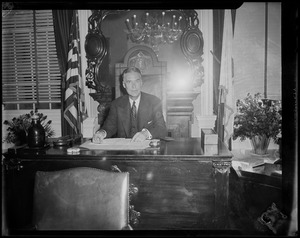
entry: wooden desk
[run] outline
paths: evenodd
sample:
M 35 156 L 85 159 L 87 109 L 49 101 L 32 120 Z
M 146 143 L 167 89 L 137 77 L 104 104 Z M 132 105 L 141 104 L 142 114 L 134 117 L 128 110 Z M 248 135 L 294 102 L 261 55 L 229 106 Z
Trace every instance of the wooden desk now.
M 263 156 L 253 155 L 250 150 L 242 152 L 238 151 L 232 151 L 234 156 L 232 160 L 232 166 L 230 176 L 230 194 L 229 198 L 230 204 L 230 211 L 235 215 L 235 225 L 242 231 L 242 235 L 252 235 L 259 236 L 274 235 L 268 228 L 264 229 L 258 229 L 257 222 L 257 218 L 260 217 L 263 212 L 274 203 L 279 209 L 283 209 L 282 196 L 283 198 L 282 189 L 282 183 L 281 164 L 270 164 L 278 159 L 278 155 L 276 150 L 269 150 L 267 155 Z M 262 164 L 256 168 L 255 164 Z
M 131 203 L 136 211 L 141 213 L 139 221 L 133 228 L 137 230 L 176 230 L 180 229 L 197 230 L 224 230 L 229 229 L 227 216 L 228 210 L 229 175 L 232 155 L 224 144 L 220 142 L 218 155 L 204 155 L 201 147 L 199 138 L 184 138 L 173 141 L 161 141 L 160 147 L 156 149 L 152 148 L 133 151 L 121 151 L 81 150 L 78 155 L 67 154 L 67 147 L 51 147 L 41 150 L 32 150 L 26 149 L 10 150 L 5 154 L 3 163 L 5 174 L 5 196 L 7 203 L 7 224 L 11 232 L 27 229 L 32 226 L 32 203 L 34 175 L 38 171 L 52 171 L 82 166 L 110 170 L 113 165 L 117 166 L 121 171 L 128 171 L 130 175 L 130 183 L 138 187 L 138 191 Z

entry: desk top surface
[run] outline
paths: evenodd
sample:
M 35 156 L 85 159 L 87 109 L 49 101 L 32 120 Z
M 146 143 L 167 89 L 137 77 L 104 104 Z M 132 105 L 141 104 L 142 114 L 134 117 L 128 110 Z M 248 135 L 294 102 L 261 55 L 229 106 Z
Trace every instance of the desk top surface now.
M 231 152 L 233 153 L 232 166 L 240 178 L 248 180 L 254 182 L 276 187 L 281 188 L 282 184 L 282 168 L 281 164 L 274 163 L 280 159 L 278 150 L 270 149 L 266 155 L 255 155 L 249 150 L 242 151 L 234 150 Z
M 251 173 L 264 174 L 269 176 L 273 174 L 279 176 L 280 174 L 281 169 L 281 165 L 276 163 L 280 158 L 280 154 L 279 156 L 278 150 L 273 149 L 269 149 L 266 155 L 257 155 L 252 153 L 252 151 L 248 150 L 243 151 L 235 150 L 232 151 L 233 156 L 232 163 L 234 169 L 249 172 Z
M 26 146 L 19 148 L 13 147 L 8 150 L 9 151 L 3 155 L 8 155 L 13 156 L 18 155 L 22 155 L 22 158 L 28 158 L 34 155 L 35 159 L 39 158 L 39 157 L 55 159 L 56 158 L 60 158 L 70 159 L 68 158 L 79 159 L 83 157 L 90 159 L 94 159 L 100 156 L 114 157 L 137 158 L 135 157 L 144 158 L 151 158 L 170 159 L 183 158 L 193 160 L 205 159 L 209 158 L 213 160 L 214 159 L 230 159 L 232 155 L 224 143 L 220 142 L 218 144 L 218 154 L 204 154 L 203 150 L 201 146 L 201 142 L 200 138 L 180 138 L 170 141 L 160 140 L 160 146 L 156 148 L 149 148 L 138 150 L 92 150 L 81 148 L 80 153 L 68 153 L 67 150 L 71 146 L 55 146 L 50 142 L 47 148 L 39 149 L 30 149 Z M 77 147 L 87 139 L 83 139 L 80 143 L 75 144 L 74 146 Z

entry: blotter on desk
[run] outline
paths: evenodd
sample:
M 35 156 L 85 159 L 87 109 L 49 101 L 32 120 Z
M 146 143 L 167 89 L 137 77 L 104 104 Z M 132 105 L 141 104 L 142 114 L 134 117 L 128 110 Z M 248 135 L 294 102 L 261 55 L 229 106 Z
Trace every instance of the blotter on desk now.
M 93 150 L 136 150 L 145 149 L 149 147 L 150 140 L 148 140 L 141 142 L 131 142 L 131 139 L 123 138 L 107 138 L 109 139 L 104 139 L 102 143 L 98 144 L 94 143 L 90 140 L 87 141 L 80 145 L 79 147 L 88 149 Z

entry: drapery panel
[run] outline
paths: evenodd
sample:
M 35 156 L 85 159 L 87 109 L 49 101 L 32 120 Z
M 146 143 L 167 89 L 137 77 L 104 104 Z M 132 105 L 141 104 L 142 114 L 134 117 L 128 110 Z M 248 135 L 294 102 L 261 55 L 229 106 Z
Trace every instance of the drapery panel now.
M 55 36 L 57 54 L 59 62 L 62 79 L 62 104 L 64 106 L 65 96 L 65 91 L 67 68 L 68 61 L 69 43 L 70 32 L 73 14 L 74 14 L 74 10 L 52 10 L 53 16 L 53 20 Z M 64 118 L 64 107 L 62 106 L 61 110 L 62 130 L 62 136 L 70 135 L 73 130 L 69 124 Z
M 62 75 L 66 75 L 65 74 L 67 70 L 67 61 L 68 53 L 69 37 L 72 19 L 73 14 L 73 10 L 52 10 L 54 26 L 55 37 L 57 53 L 61 72 Z

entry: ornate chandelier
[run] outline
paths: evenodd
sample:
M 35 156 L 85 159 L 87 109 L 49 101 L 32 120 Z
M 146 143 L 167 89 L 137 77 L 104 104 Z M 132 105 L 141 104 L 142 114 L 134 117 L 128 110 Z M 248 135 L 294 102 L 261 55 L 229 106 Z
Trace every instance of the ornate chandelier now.
M 161 14 L 161 18 L 158 18 L 157 15 L 151 17 L 148 12 L 146 13 L 144 23 L 138 23 L 135 15 L 133 15 L 132 20 L 126 19 L 126 24 L 128 29 L 127 33 L 132 42 L 139 43 L 143 42 L 150 45 L 157 54 L 159 50 L 159 45 L 167 43 L 171 44 L 172 43 L 179 39 L 183 31 L 181 30 L 180 22 L 183 16 L 179 16 L 178 21 L 176 21 L 176 17 L 174 14 L 172 17 L 171 22 L 165 22 L 165 14 L 164 10 Z

